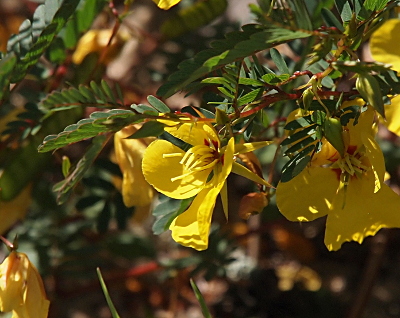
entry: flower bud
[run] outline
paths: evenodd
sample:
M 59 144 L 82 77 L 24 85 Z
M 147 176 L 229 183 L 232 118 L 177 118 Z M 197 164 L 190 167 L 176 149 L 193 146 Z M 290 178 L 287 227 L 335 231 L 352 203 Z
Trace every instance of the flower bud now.
M 29 260 L 26 254 L 12 251 L 0 266 L 0 311 L 5 312 L 13 311 L 13 317 L 24 318 L 46 318 L 48 314 L 49 304 L 50 302 L 47 300 L 42 280 L 37 270 Z
M 339 119 L 333 118 L 327 118 L 324 123 L 324 133 L 326 138 L 331 144 L 339 153 L 343 158 L 344 154 L 345 148 L 344 142 L 342 136 L 342 130 L 343 132 L 342 126 Z
M 378 82 L 375 77 L 368 73 L 362 73 L 357 77 L 356 84 L 356 88 L 364 100 L 368 102 L 383 118 L 385 118 L 384 109 L 384 105 L 381 92 L 381 89 Z

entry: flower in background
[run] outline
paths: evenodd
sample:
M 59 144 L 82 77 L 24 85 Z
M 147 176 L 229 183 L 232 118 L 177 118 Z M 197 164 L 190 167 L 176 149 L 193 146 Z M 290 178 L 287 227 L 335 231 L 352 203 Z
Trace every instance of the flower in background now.
M 202 122 L 197 123 L 184 123 L 180 125 L 164 128 L 167 132 L 184 143 L 190 148 L 181 148 L 166 140 L 156 140 L 149 145 L 144 154 L 142 166 L 145 178 L 154 188 L 165 195 L 175 199 L 186 199 L 195 197 L 190 206 L 187 210 L 174 219 L 170 227 L 173 239 L 180 244 L 204 251 L 208 246 L 208 238 L 212 215 L 218 194 L 220 194 L 224 211 L 227 217 L 228 205 L 226 179 L 231 172 L 237 173 L 251 180 L 263 185 L 270 186 L 266 181 L 243 166 L 235 162 L 236 154 L 249 152 L 272 143 L 268 141 L 234 145 L 234 138 L 230 138 L 226 146 L 222 145 L 217 133 L 210 124 Z
M 366 236 L 375 235 L 380 228 L 400 227 L 400 197 L 384 183 L 385 167 L 383 154 L 374 138 L 375 130 L 373 126 L 374 112 L 370 107 L 365 112 L 361 113 L 357 125 L 353 125 L 354 120 L 350 120 L 344 131 L 345 150 L 343 158 L 327 140 L 323 142 L 322 150 L 315 154 L 310 165 L 290 181 L 278 183 L 276 195 L 277 205 L 283 215 L 291 221 L 310 221 L 327 215 L 325 235 L 325 244 L 329 250 L 338 250 L 345 241 L 356 241 L 360 244 Z M 343 107 L 354 105 L 355 101 L 343 103 Z M 355 102 L 361 107 L 362 100 Z
M 138 220 L 142 219 L 146 216 L 154 196 L 154 190 L 146 181 L 143 175 L 141 166 L 144 152 L 148 145 L 156 138 L 150 137 L 139 139 L 129 139 L 128 137 L 138 130 L 140 126 L 132 125 L 124 128 L 116 133 L 114 137 L 115 160 L 118 164 L 123 175 L 121 190 L 122 195 L 125 206 L 129 207 L 136 206 L 134 218 Z M 142 211 L 144 213 L 138 213 L 138 211 Z
M 400 46 L 393 43 L 400 43 L 400 19 L 390 19 L 383 23 L 381 27 L 373 33 L 370 39 L 370 48 L 372 56 L 376 61 L 393 65 L 392 66 L 393 70 L 400 72 Z M 396 96 L 391 99 L 391 105 L 385 105 L 385 111 L 386 121 L 385 123 L 390 131 L 400 136 L 400 96 Z
M 81 64 L 85 57 L 91 53 L 103 54 L 104 50 L 108 50 L 104 54 L 102 61 L 106 64 L 113 60 L 119 52 L 123 44 L 128 40 L 130 36 L 127 32 L 119 31 L 113 38 L 110 44 L 109 43 L 113 33 L 113 29 L 104 29 L 100 30 L 96 29 L 92 29 L 85 33 L 80 39 L 74 52 L 72 56 L 72 60 L 74 64 Z
M 47 299 L 42 280 L 37 270 L 29 260 L 26 254 L 12 251 L 0 266 L 0 310 L 3 312 L 13 312 L 12 318 L 47 318 L 49 306 L 50 303 Z
M 159 8 L 166 10 L 170 9 L 173 6 L 179 3 L 182 0 L 153 0 Z

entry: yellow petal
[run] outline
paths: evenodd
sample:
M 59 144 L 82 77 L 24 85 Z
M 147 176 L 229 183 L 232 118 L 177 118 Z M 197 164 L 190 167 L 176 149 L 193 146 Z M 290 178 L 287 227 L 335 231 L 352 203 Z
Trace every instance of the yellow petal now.
M 236 144 L 235 147 L 235 154 L 251 152 L 258 149 L 269 145 L 275 142 L 273 141 L 260 141 L 262 142 L 257 142 L 240 144 Z
M 192 197 L 200 192 L 208 177 L 212 169 L 208 169 L 191 174 L 182 179 L 179 179 L 172 182 L 171 179 L 182 175 L 188 172 L 180 161 L 185 152 L 183 150 L 169 142 L 164 140 L 156 140 L 149 145 L 145 152 L 142 163 L 142 170 L 147 182 L 160 192 L 172 198 L 179 199 L 183 199 Z M 181 157 L 164 157 L 163 154 L 182 154 Z
M 157 5 L 159 7 L 162 9 L 167 10 L 173 6 L 179 3 L 182 0 L 153 0 Z
M 363 184 L 363 179 L 352 179 L 346 191 L 346 204 L 342 210 L 343 193 L 339 194 L 333 203 L 332 210 L 329 214 L 327 219 L 325 235 L 325 244 L 329 250 L 338 250 L 345 241 L 355 241 L 361 244 L 366 236 L 375 235 L 379 229 L 383 228 L 400 227 L 400 197 L 395 193 L 384 183 L 381 188 L 377 193 L 373 194 Z
M 242 165 L 238 163 L 234 162 L 232 168 L 232 172 L 234 173 L 242 176 L 259 184 L 260 184 L 264 185 L 268 187 L 272 187 L 272 185 L 268 183 L 268 182 L 257 175 Z
M 235 147 L 234 143 L 234 139 L 232 136 L 228 142 L 228 143 L 223 153 L 223 158 L 222 171 L 218 173 L 217 171 L 216 176 L 217 180 L 216 182 L 220 183 L 224 183 L 229 174 L 231 173 L 234 162 L 234 147 Z
M 398 44 L 400 41 L 400 19 L 390 19 L 383 24 L 380 28 L 373 33 L 370 39 L 370 48 L 372 56 L 376 61 L 384 63 L 392 64 L 394 70 L 400 71 L 400 47 Z
M 188 210 L 181 214 L 171 223 L 170 228 L 174 240 L 178 243 L 184 246 L 191 247 L 197 250 L 205 250 L 208 246 L 208 239 L 211 222 L 212 214 L 216 201 L 217 196 L 223 186 L 223 182 L 215 187 L 211 188 L 205 188 L 196 196 Z
M 385 173 L 386 171 L 384 157 L 382 152 L 378 144 L 375 140 L 373 136 L 369 135 L 362 135 L 362 141 L 365 146 L 366 151 L 366 155 L 368 158 L 372 167 L 371 167 L 374 174 L 374 193 L 378 191 L 381 187 L 384 181 Z
M 13 200 L 9 201 L 0 201 L 0 234 L 2 234 L 18 221 L 23 219 L 30 205 L 32 200 L 31 196 L 32 184 L 30 184 L 22 190 Z
M 177 126 L 164 129 L 174 136 L 193 146 L 198 145 L 204 145 L 204 141 L 209 139 L 212 141 L 217 142 L 219 147 L 219 139 L 217 134 L 213 127 L 209 123 L 185 123 L 181 125 L 176 129 Z
M 389 105 L 385 105 L 385 111 L 386 121 L 383 122 L 387 127 L 390 131 L 400 136 L 400 95 L 398 95 L 391 100 L 391 104 Z M 399 58 L 400 60 L 400 55 Z
M 155 138 L 133 139 L 125 139 L 134 133 L 138 129 L 133 126 L 128 126 L 115 134 L 114 141 L 116 160 L 123 174 L 122 189 L 122 194 L 124 203 L 127 207 L 138 206 L 146 206 L 151 203 L 154 195 L 154 191 L 150 185 L 146 182 L 141 169 L 143 154 L 148 144 Z
M 49 302 L 46 298 L 46 296 L 42 280 L 37 270 L 29 260 L 27 256 L 23 253 L 11 252 L 7 259 L 0 266 L 1 283 L 0 286 L 0 307 L 2 311 L 13 311 L 13 318 L 46 318 L 48 314 Z
M 225 181 L 221 189 L 220 193 L 222 204 L 223 210 L 227 221 L 228 219 L 229 214 L 228 203 L 228 193 L 227 182 Z
M 277 205 L 281 213 L 290 221 L 311 221 L 328 214 L 330 205 L 335 196 L 339 183 L 338 175 L 332 170 L 328 168 L 323 168 L 315 167 L 306 169 L 293 179 L 287 182 L 280 182 L 277 187 L 276 196 Z

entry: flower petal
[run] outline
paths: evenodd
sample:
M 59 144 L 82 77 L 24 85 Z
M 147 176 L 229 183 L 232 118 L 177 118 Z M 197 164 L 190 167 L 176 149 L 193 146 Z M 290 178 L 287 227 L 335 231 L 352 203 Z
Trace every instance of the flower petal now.
M 236 144 L 235 147 L 235 154 L 251 152 L 258 149 L 269 145 L 274 143 L 274 141 L 262 141 L 260 142 L 256 142 L 240 144 Z
M 257 175 L 248 169 L 244 166 L 238 163 L 234 162 L 232 168 L 232 172 L 234 173 L 242 176 L 259 184 L 260 184 L 264 185 L 268 187 L 272 187 L 272 185 L 268 183 L 268 182 Z
M 215 187 L 203 189 L 196 197 L 193 201 L 188 210 L 181 214 L 171 223 L 170 228 L 174 240 L 179 244 L 199 250 L 205 250 L 208 246 L 208 239 L 211 222 L 212 214 L 216 201 L 217 196 L 223 186 L 222 182 Z
M 389 105 L 385 105 L 385 111 L 386 121 L 383 122 L 387 127 L 390 131 L 400 136 L 400 95 L 397 96 L 393 98 L 392 97 L 391 104 Z M 400 61 L 400 55 L 398 58 L 399 58 Z
M 370 39 L 370 48 L 372 56 L 375 60 L 384 63 L 392 64 L 394 70 L 400 71 L 400 46 L 396 44 L 400 41 L 400 19 L 390 19 L 385 22 L 380 28 L 373 33 Z
M 158 7 L 162 9 L 167 10 L 173 6 L 179 3 L 182 0 L 153 0 L 153 2 L 155 2 Z
M 382 228 L 400 227 L 400 197 L 385 184 L 382 184 L 382 188 L 376 194 L 371 194 L 368 189 L 363 184 L 363 179 L 356 179 L 350 181 L 345 195 L 342 190 L 332 204 L 332 210 L 329 214 L 327 219 L 325 235 L 325 244 L 329 250 L 338 250 L 345 241 L 356 241 L 361 244 L 365 237 L 374 235 Z M 343 210 L 341 205 L 346 194 L 346 200 Z
M 287 182 L 280 182 L 277 187 L 276 196 L 277 205 L 281 213 L 290 221 L 311 221 L 328 214 L 330 206 L 338 188 L 339 184 L 339 180 L 336 172 L 328 168 L 315 167 L 306 169 L 293 179 Z
M 209 169 L 197 172 L 172 182 L 171 179 L 182 175 L 188 172 L 180 161 L 185 152 L 178 147 L 167 141 L 163 140 L 156 140 L 149 145 L 145 152 L 142 163 L 142 167 L 143 173 L 146 179 L 155 189 L 169 197 L 177 199 L 183 199 L 192 197 L 200 192 L 208 177 L 212 169 Z M 163 154 L 182 154 L 182 156 L 170 157 L 163 158 Z
M 178 126 L 168 127 L 165 128 L 166 131 L 175 137 L 180 139 L 189 144 L 193 146 L 198 145 L 204 145 L 204 140 L 210 139 L 217 142 L 219 147 L 219 139 L 217 134 L 213 127 L 210 124 L 202 122 L 198 122 L 196 123 L 185 123 Z
M 375 180 L 374 185 L 374 193 L 378 191 L 381 187 L 384 181 L 385 173 L 386 171 L 384 157 L 382 152 L 378 144 L 372 135 L 362 135 L 362 141 L 365 146 L 366 151 L 366 155 L 368 158 L 372 167 L 372 172 L 373 170 Z
M 114 139 L 115 157 L 123 174 L 122 189 L 122 194 L 124 203 L 127 207 L 138 206 L 146 206 L 151 203 L 154 195 L 154 191 L 150 185 L 146 181 L 142 172 L 141 165 L 143 154 L 149 142 L 155 138 L 135 139 L 125 139 L 137 130 L 134 126 L 129 126 L 115 134 Z

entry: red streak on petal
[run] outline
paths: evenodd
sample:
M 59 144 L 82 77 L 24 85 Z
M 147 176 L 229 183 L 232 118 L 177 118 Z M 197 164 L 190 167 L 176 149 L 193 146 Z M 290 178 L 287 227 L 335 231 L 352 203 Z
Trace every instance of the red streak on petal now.
M 350 153 L 348 154 L 353 155 L 357 149 L 357 146 L 353 145 L 349 145 L 347 149 L 347 153 Z
M 206 139 L 204 139 L 204 144 L 209 147 L 210 145 L 209 141 Z
M 214 140 L 212 140 L 212 142 L 214 146 L 214 147 L 217 151 L 218 147 L 218 141 Z

